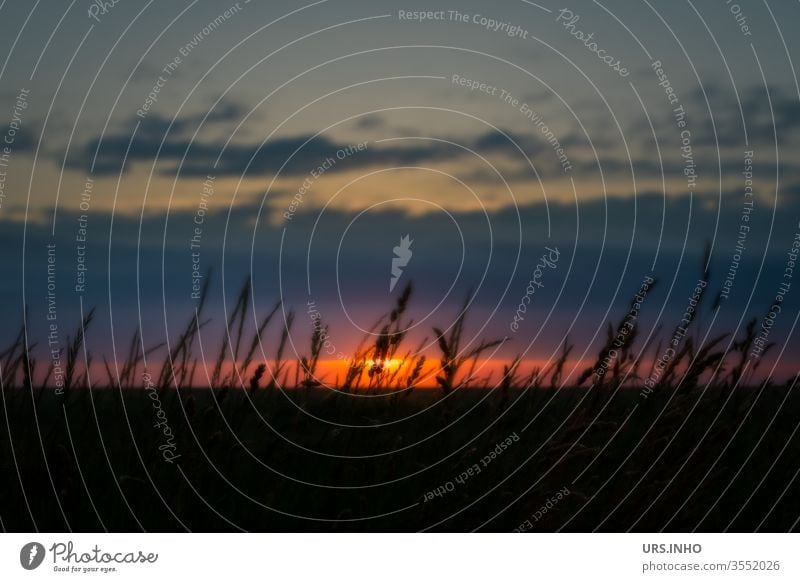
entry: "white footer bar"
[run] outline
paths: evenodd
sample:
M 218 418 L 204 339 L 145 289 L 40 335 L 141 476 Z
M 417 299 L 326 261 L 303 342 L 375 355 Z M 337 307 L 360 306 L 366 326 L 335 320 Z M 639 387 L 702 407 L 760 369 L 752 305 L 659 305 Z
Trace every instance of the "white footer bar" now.
M 789 534 L 527 534 L 46 534 L 0 534 L 0 580 L 171 580 L 227 582 L 253 580 L 317 580 L 327 582 L 393 581 L 412 582 L 431 580 L 481 581 L 530 580 L 607 580 L 617 582 L 640 580 L 740 580 L 767 581 L 800 580 L 800 536 Z

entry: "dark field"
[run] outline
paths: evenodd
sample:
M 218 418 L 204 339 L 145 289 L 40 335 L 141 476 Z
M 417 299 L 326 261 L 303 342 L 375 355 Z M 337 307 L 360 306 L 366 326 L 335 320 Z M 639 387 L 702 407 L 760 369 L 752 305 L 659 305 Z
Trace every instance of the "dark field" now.
M 49 390 L 4 389 L 2 408 L 11 430 L 0 438 L 0 473 L 3 477 L 0 516 L 5 531 L 238 531 L 471 531 L 558 531 L 691 531 L 784 531 L 796 529 L 800 506 L 798 425 L 800 397 L 787 385 L 750 388 L 675 389 L 662 387 L 645 399 L 633 388 L 612 388 L 460 389 L 447 394 L 435 388 L 369 398 L 317 388 L 240 390 L 141 390 L 73 389 L 65 399 Z M 170 441 L 158 424 L 158 405 L 174 437 Z

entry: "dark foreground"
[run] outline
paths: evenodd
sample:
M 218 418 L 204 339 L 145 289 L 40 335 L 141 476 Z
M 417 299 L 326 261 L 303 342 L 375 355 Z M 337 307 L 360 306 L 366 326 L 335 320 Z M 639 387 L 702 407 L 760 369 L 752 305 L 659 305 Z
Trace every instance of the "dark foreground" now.
M 611 399 L 611 390 L 460 390 L 445 397 L 437 390 L 418 390 L 410 395 L 362 397 L 319 390 L 200 391 L 74 390 L 65 400 L 49 391 L 4 390 L 0 444 L 0 517 L 4 531 L 420 531 L 558 531 L 755 531 L 797 531 L 800 514 L 800 446 L 796 432 L 800 418 L 800 397 L 787 386 L 682 392 L 664 390 L 645 399 L 634 389 L 624 389 Z

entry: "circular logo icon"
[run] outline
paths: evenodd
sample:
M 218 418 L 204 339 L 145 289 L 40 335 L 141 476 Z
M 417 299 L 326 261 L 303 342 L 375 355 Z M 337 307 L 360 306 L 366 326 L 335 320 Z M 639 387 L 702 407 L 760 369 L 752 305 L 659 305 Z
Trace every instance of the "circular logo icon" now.
M 23 546 L 20 552 L 20 562 L 23 568 L 27 570 L 33 570 L 40 566 L 45 557 L 45 549 L 42 544 L 35 542 L 30 542 Z

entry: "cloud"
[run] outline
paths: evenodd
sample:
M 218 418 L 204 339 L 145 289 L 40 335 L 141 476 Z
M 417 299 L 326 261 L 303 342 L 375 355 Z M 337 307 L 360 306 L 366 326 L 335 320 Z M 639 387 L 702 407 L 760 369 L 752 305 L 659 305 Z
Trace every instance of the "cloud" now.
M 162 136 L 168 131 L 173 135 L 184 135 L 192 133 L 202 123 L 208 125 L 236 122 L 248 114 L 248 109 L 242 104 L 230 101 L 222 104 L 210 111 L 186 114 L 172 120 L 155 112 L 151 112 L 140 124 L 140 131 L 146 135 Z M 133 117 L 128 121 L 127 127 L 135 125 L 139 118 Z
M 742 205 L 729 201 L 737 192 L 725 192 L 721 209 L 715 196 L 665 198 L 657 193 L 644 193 L 635 200 L 622 198 L 596 199 L 575 205 L 551 202 L 547 211 L 541 203 L 520 206 L 521 226 L 514 208 L 490 213 L 488 221 L 482 212 L 452 212 L 454 222 L 441 213 L 412 217 L 399 209 L 370 213 L 354 222 L 351 212 L 329 209 L 315 226 L 318 212 L 300 211 L 291 222 L 277 225 L 264 220 L 256 222 L 257 202 L 235 206 L 228 221 L 227 208 L 206 214 L 200 252 L 200 270 L 215 269 L 214 284 L 208 312 L 215 326 L 222 322 L 220 267 L 225 256 L 225 286 L 233 294 L 252 267 L 258 311 L 282 295 L 289 308 L 301 309 L 307 298 L 306 260 L 312 293 L 344 350 L 359 336 L 341 310 L 342 301 L 359 324 L 369 326 L 371 318 L 392 303 L 387 291 L 393 248 L 406 233 L 414 239 L 414 257 L 403 274 L 415 283 L 414 309 L 423 315 L 434 309 L 453 283 L 452 297 L 432 317 L 430 325 L 440 325 L 469 288 L 479 290 L 470 324 L 489 322 L 484 336 L 502 336 L 544 246 L 559 247 L 563 261 L 531 306 L 531 335 L 554 305 L 556 318 L 547 326 L 547 336 L 557 342 L 585 299 L 579 327 L 570 333 L 580 344 L 595 328 L 604 326 L 606 308 L 617 318 L 631 290 L 652 267 L 662 281 L 658 294 L 648 299 L 647 318 L 653 318 L 665 300 L 668 327 L 682 313 L 690 290 L 699 275 L 704 242 L 714 240 L 711 287 L 715 293 L 728 271 L 736 246 Z M 115 216 L 110 249 L 108 237 L 111 215 L 93 212 L 86 259 L 89 270 L 84 305 L 97 306 L 100 319 L 113 308 L 115 332 L 126 338 L 138 324 L 135 306 L 140 300 L 147 344 L 163 341 L 165 312 L 171 333 L 191 315 L 192 256 L 188 241 L 193 229 L 193 211 L 171 211 L 167 236 L 163 215 L 139 217 Z M 749 317 L 765 307 L 782 280 L 783 266 L 797 227 L 800 199 L 792 196 L 783 201 L 773 224 L 768 195 L 759 198 L 724 322 L 734 322 L 755 286 Z M 59 250 L 57 285 L 66 330 L 73 326 L 77 297 L 71 292 L 75 281 L 74 230 L 60 227 L 54 240 L 48 223 L 28 223 L 27 244 L 29 261 L 44 260 L 46 243 L 55 242 Z M 19 317 L 23 223 L 0 219 L 0 245 L 7 249 L 6 278 L 0 281 L 0 291 L 7 300 L 0 307 L 2 320 L 15 322 Z M 32 339 L 46 337 L 46 303 L 29 301 Z M 46 286 L 46 269 L 28 269 L 24 275 L 31 297 Z M 92 336 L 94 353 L 105 354 L 110 323 L 99 320 Z M 297 326 L 299 339 L 305 345 L 310 327 Z M 59 217 L 64 224 L 75 224 L 76 215 L 64 212 Z M 765 252 L 767 261 L 759 276 L 758 267 Z M 675 283 L 670 299 L 665 298 L 674 277 Z
M 38 133 L 30 124 L 26 124 L 26 126 L 22 127 L 16 131 L 13 143 L 11 147 L 15 153 L 29 152 L 34 151 L 38 142 Z
M 386 121 L 384 117 L 376 114 L 360 117 L 356 123 L 356 129 L 367 130 L 381 128 L 386 126 Z
M 93 139 L 83 147 L 81 155 L 71 159 L 70 166 L 90 170 L 95 151 L 98 155 L 93 169 L 95 174 L 108 174 L 121 172 L 126 155 L 128 164 L 144 162 L 161 164 L 163 173 L 179 173 L 184 176 L 201 176 L 212 174 L 217 176 L 264 175 L 271 175 L 280 171 L 286 175 L 305 175 L 341 150 L 351 147 L 355 144 L 335 141 L 328 137 L 309 134 L 273 139 L 263 144 L 231 144 L 222 152 L 222 144 L 199 141 L 190 142 L 188 138 L 170 133 L 164 136 L 169 122 L 162 118 L 154 117 L 142 125 L 131 141 L 131 135 L 116 133 Z M 391 142 L 392 145 L 372 145 L 356 155 L 348 157 L 347 163 L 333 165 L 331 172 L 354 168 L 403 166 L 457 159 L 467 155 L 464 150 L 439 141 L 412 140 L 413 142 Z M 453 137 L 449 140 L 483 154 L 503 154 L 513 159 L 522 156 L 512 140 L 530 157 L 542 151 L 546 145 L 543 139 L 509 132 L 508 137 L 496 132 L 488 132 L 469 139 Z M 182 120 L 178 126 L 179 131 L 191 126 L 192 120 Z M 185 156 L 186 160 L 179 168 L 177 163 Z
M 117 174 L 127 153 L 128 164 L 155 163 L 159 173 L 182 177 L 215 176 L 271 176 L 280 171 L 284 176 L 305 176 L 338 151 L 353 145 L 329 136 L 306 134 L 279 137 L 262 144 L 250 141 L 234 140 L 222 151 L 223 142 L 203 135 L 193 142 L 188 139 L 202 120 L 204 113 L 183 115 L 173 122 L 154 113 L 143 120 L 132 142 L 130 134 L 118 132 L 92 138 L 68 164 L 86 170 L 90 169 L 97 150 L 94 174 Z M 739 109 L 735 99 L 718 84 L 708 83 L 705 88 L 711 102 L 715 125 L 711 123 L 703 96 L 698 90 L 687 92 L 684 102 L 690 115 L 695 158 L 706 177 L 716 177 L 718 143 L 724 176 L 737 176 L 741 171 L 744 143 Z M 468 159 L 469 153 L 440 141 L 398 140 L 371 144 L 367 149 L 332 167 L 330 173 L 370 168 L 433 164 Z M 507 179 L 531 179 L 528 163 L 511 140 L 499 132 L 488 131 L 467 137 L 443 136 L 483 155 L 502 159 Z M 774 116 L 783 150 L 782 171 L 792 182 L 800 176 L 796 162 L 788 154 L 794 146 L 793 135 L 800 126 L 800 105 L 785 92 L 770 86 Z M 630 118 L 624 130 L 637 179 L 660 179 L 661 174 L 651 130 L 643 115 Z M 764 88 L 751 87 L 740 93 L 751 146 L 770 144 L 773 139 L 772 117 Z M 630 164 L 621 138 L 613 127 L 591 132 L 590 138 L 601 159 L 602 169 L 607 178 L 630 179 Z M 535 164 L 541 178 L 548 179 L 564 176 L 547 141 L 534 128 L 521 131 L 515 129 L 507 134 Z M 679 134 L 669 111 L 658 110 L 664 114 L 651 116 L 661 149 L 666 177 L 680 178 L 683 169 L 681 160 L 674 155 L 679 143 Z M 593 176 L 598 170 L 587 137 L 573 130 L 558 138 L 577 173 L 588 172 Z M 205 121 L 209 125 L 234 122 L 246 116 L 247 107 L 231 101 L 213 110 Z M 756 161 L 759 176 L 774 176 L 774 169 L 767 150 Z M 372 116 L 358 121 L 357 129 L 364 131 L 385 126 L 385 118 Z M 465 163 L 463 176 L 475 176 L 481 171 Z

